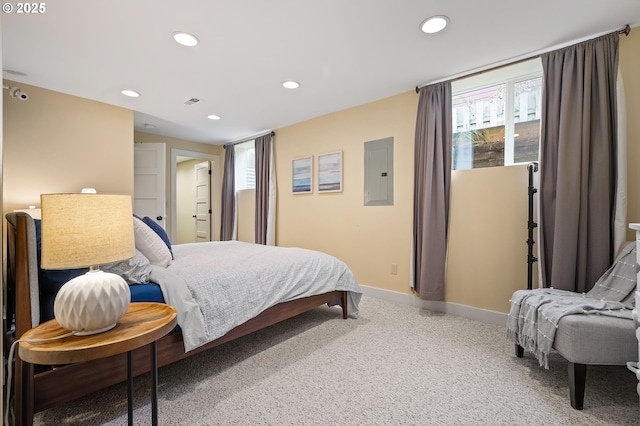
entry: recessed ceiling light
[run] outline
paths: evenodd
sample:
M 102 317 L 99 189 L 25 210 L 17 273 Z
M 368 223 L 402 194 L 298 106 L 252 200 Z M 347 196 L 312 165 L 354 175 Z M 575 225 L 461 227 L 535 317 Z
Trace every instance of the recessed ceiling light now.
M 180 44 L 185 46 L 190 47 L 196 46 L 199 42 L 198 38 L 191 34 L 184 32 L 174 32 L 173 35 L 174 40 Z
M 206 117 L 212 120 L 220 120 L 221 118 L 220 116 L 213 114 L 209 115 Z
M 140 95 L 141 94 L 133 90 L 127 89 L 125 89 L 121 91 L 122 94 L 129 97 L 139 97 Z
M 288 89 L 295 89 L 299 87 L 300 85 L 298 82 L 294 81 L 286 81 L 282 83 L 283 87 L 287 88 Z
M 432 33 L 436 33 L 444 29 L 448 23 L 449 18 L 443 15 L 439 15 L 437 16 L 433 16 L 423 21 L 420 27 L 423 32 L 431 34 Z

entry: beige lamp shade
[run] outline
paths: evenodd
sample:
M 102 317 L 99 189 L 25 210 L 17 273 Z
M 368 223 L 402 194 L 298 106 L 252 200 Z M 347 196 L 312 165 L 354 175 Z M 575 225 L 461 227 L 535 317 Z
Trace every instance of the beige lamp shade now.
M 135 247 L 131 197 L 127 195 L 99 194 L 85 194 L 74 193 L 70 194 L 41 194 L 42 228 L 41 268 L 46 269 L 63 269 L 89 267 L 120 261 L 134 257 Z

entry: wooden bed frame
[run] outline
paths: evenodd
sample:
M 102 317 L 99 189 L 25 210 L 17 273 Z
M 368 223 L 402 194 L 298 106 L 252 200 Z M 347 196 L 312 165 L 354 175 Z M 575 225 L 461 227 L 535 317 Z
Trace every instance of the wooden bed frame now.
M 15 375 L 15 398 L 14 409 L 16 417 L 16 424 L 32 424 L 34 414 L 118 383 L 127 381 L 126 353 L 94 361 L 56 367 L 37 373 L 38 367 L 21 361 L 16 356 Z M 157 341 L 157 357 L 158 367 L 163 366 L 238 338 L 300 314 L 332 301 L 341 300 L 343 318 L 347 319 L 347 291 L 333 291 L 328 293 L 303 298 L 278 304 L 264 311 L 259 315 L 236 327 L 223 336 L 196 349 L 185 353 L 181 332 L 172 333 Z M 8 250 L 15 255 L 15 266 L 8 276 L 7 284 L 8 304 L 15 298 L 15 323 L 12 324 L 12 309 L 8 309 L 5 327 L 5 347 L 31 328 L 31 305 L 29 283 L 27 223 L 27 216 L 18 215 L 16 228 L 8 223 L 8 244 L 16 251 Z M 150 371 L 148 349 L 144 347 L 133 352 L 133 374 L 139 375 Z M 13 336 L 7 334 L 13 325 Z

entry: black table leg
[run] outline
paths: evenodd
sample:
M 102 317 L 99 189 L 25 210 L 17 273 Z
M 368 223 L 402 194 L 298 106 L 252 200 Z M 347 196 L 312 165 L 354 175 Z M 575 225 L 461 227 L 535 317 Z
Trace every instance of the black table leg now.
M 157 426 L 158 422 L 157 405 L 158 407 L 157 396 L 158 379 L 157 370 L 157 345 L 155 341 L 150 344 L 151 377 L 151 393 L 152 415 L 152 425 Z M 132 359 L 132 353 L 130 350 L 127 354 L 128 396 L 128 425 L 133 426 L 133 382 Z
M 151 388 L 152 396 L 151 394 L 152 402 L 152 426 L 158 426 L 158 416 L 157 407 L 158 403 L 157 398 L 158 378 L 157 365 L 157 344 L 155 340 L 151 344 L 151 367 L 152 381 Z
M 15 403 L 18 408 L 16 414 L 16 424 L 21 425 L 32 425 L 34 413 L 34 366 L 30 362 L 23 361 L 17 356 L 16 363 L 16 379 L 15 388 L 17 392 L 15 399 Z
M 132 352 L 128 350 L 127 355 L 127 385 L 128 407 L 128 425 L 133 426 L 133 382 L 132 359 Z

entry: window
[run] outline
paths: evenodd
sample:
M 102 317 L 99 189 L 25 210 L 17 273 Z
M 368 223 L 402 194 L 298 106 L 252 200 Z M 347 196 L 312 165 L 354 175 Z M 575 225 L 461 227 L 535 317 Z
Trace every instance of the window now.
M 536 59 L 474 76 L 452 83 L 453 170 L 457 170 L 508 165 L 538 161 L 539 143 L 542 81 L 540 60 Z
M 234 145 L 235 155 L 235 190 L 238 191 L 248 189 L 255 189 L 256 184 L 255 171 L 255 140 L 245 142 Z

